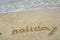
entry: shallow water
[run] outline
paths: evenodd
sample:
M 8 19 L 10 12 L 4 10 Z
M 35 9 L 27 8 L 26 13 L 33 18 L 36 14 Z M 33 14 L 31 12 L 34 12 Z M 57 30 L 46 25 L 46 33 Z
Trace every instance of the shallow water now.
M 14 12 L 19 11 L 20 11 L 28 9 L 43 8 L 54 9 L 60 9 L 60 0 L 0 0 L 0 12 L 11 12 L 16 11 Z

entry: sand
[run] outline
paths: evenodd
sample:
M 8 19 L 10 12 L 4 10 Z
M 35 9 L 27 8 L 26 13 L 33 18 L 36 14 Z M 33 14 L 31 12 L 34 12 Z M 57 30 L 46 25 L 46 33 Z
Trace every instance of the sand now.
M 0 40 L 60 40 L 59 36 L 60 38 L 60 11 L 57 9 L 40 9 L 36 10 L 30 10 L 26 11 L 28 10 L 19 12 L 14 12 L 4 13 L 0 14 Z M 15 30 L 15 29 L 18 30 L 22 29 L 26 29 L 27 25 L 30 29 L 31 26 L 33 28 L 30 30 L 32 30 L 36 27 L 38 26 L 43 27 L 49 28 L 51 30 L 44 30 L 42 29 L 41 31 L 29 31 L 27 32 L 22 30 L 23 34 L 22 32 L 21 34 L 19 30 L 18 33 L 14 34 L 12 34 L 13 28 Z M 57 27 L 56 28 L 56 29 L 53 28 Z M 15 31 L 15 33 L 16 32 L 18 31 Z

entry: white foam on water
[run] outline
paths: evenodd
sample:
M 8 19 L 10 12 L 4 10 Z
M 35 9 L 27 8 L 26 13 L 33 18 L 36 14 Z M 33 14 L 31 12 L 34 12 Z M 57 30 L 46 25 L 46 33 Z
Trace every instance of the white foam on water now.
M 60 0 L 0 0 L 0 13 L 5 12 L 14 12 L 26 10 L 35 9 L 43 8 L 54 9 L 60 9 Z

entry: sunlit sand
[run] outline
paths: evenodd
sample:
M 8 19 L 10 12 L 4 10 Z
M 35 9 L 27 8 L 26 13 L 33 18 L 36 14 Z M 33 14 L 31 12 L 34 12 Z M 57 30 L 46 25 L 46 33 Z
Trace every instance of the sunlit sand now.
M 19 12 L 14 12 L 4 13 L 0 14 L 0 40 L 60 40 L 59 36 L 60 38 L 60 13 L 59 9 L 40 9 L 36 10 L 30 10 L 26 11 L 28 10 Z M 39 27 L 37 26 L 42 27 L 40 29 L 42 30 L 38 30 L 38 28 L 36 27 Z M 29 29 L 25 28 L 28 27 L 29 27 Z M 44 28 L 43 30 L 42 28 L 43 26 Z M 21 31 L 19 30 L 24 29 Z M 14 33 L 13 30 L 13 28 L 14 29 Z M 24 33 L 19 33 L 22 32 Z M 34 29 L 35 29 L 35 30 L 34 31 Z M 13 35 L 12 33 L 13 32 Z M 16 33 L 16 34 L 15 35 L 15 33 Z

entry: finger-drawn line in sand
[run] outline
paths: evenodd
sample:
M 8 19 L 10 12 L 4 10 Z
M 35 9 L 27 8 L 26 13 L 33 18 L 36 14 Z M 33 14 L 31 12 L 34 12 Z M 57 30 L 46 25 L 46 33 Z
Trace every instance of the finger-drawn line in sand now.
M 54 35 L 57 29 L 57 27 L 51 27 L 53 28 L 51 32 L 50 31 L 49 36 L 53 36 L 53 33 Z
M 0 35 L 2 34 L 1 32 Z

